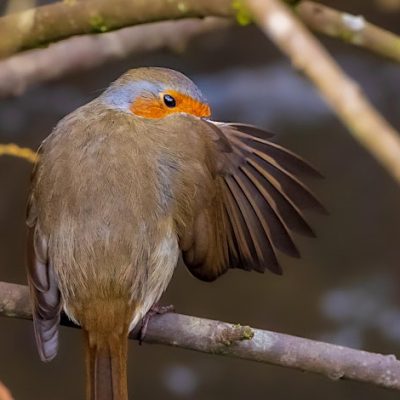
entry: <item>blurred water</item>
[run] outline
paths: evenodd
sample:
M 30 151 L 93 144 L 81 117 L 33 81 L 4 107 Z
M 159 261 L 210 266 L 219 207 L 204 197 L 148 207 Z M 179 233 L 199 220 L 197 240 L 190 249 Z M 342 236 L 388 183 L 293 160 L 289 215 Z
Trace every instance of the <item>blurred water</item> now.
M 199 384 L 199 378 L 195 371 L 188 367 L 184 365 L 171 365 L 166 368 L 163 375 L 163 379 L 165 387 L 170 391 L 172 395 L 175 395 L 179 397 L 187 397 L 195 394 L 198 388 Z
M 391 341 L 395 344 L 399 345 L 400 341 L 400 310 L 396 303 L 396 284 L 390 276 L 384 276 L 383 274 L 366 277 L 361 281 L 358 281 L 346 287 L 334 288 L 326 293 L 322 298 L 321 303 L 321 312 L 329 319 L 335 322 L 335 328 L 320 336 L 322 340 L 356 348 L 364 348 L 366 335 L 371 332 L 381 336 L 386 340 Z

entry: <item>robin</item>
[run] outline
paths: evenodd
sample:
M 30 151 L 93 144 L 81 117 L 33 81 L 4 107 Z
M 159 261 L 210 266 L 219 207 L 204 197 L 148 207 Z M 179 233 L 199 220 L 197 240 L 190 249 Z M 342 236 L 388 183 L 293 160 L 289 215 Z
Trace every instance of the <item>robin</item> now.
M 167 287 L 181 254 L 185 264 L 194 277 L 211 282 L 231 268 L 282 273 L 277 258 L 278 251 L 298 258 L 299 253 L 292 239 L 292 232 L 315 236 L 303 214 L 305 209 L 324 210 L 300 179 L 306 176 L 319 177 L 319 173 L 297 155 L 270 141 L 271 134 L 251 125 L 210 121 L 210 107 L 196 85 L 181 73 L 166 68 L 141 68 L 127 71 L 97 98 L 63 118 L 39 148 L 39 160 L 33 172 L 27 215 L 28 235 L 28 277 L 33 303 L 34 327 L 38 350 L 42 361 L 49 361 L 56 355 L 58 346 L 58 327 L 62 310 L 83 330 L 86 348 L 87 400 L 128 400 L 126 366 L 128 334 L 151 310 Z

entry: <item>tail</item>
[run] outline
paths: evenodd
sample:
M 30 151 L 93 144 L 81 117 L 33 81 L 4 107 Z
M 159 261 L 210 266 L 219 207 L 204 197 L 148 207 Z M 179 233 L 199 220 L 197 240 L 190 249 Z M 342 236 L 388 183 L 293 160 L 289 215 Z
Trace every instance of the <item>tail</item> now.
M 127 381 L 127 336 L 122 337 L 111 334 L 108 338 L 98 334 L 94 335 L 90 332 L 85 331 L 86 343 L 86 386 L 87 400 L 128 400 Z
M 95 318 L 88 318 L 83 326 L 85 338 L 86 356 L 86 400 L 128 400 L 127 379 L 127 358 L 128 336 L 128 326 L 122 322 L 126 318 L 118 319 L 114 313 L 104 312 L 107 306 L 104 306 L 102 314 L 95 312 L 91 315 Z M 102 315 L 102 320 L 97 318 Z

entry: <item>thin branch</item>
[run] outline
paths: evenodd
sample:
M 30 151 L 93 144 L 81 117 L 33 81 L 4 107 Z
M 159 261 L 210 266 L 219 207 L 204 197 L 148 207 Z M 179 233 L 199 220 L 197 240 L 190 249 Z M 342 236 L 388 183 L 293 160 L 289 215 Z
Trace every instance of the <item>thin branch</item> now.
M 24 159 L 32 163 L 34 163 L 37 161 L 38 157 L 36 152 L 29 148 L 27 148 L 21 147 L 13 143 L 7 144 L 1 144 L 0 142 L 0 156 L 7 155 L 16 157 Z
M 71 38 L 49 46 L 48 48 L 25 52 L 0 62 L 0 99 L 9 96 L 22 94 L 27 87 L 33 84 L 55 79 L 70 73 L 93 68 L 105 62 L 125 57 L 129 54 L 138 53 L 164 48 L 181 49 L 193 36 L 229 25 L 223 21 L 218 22 L 212 18 L 208 18 L 203 22 L 198 20 L 161 22 L 128 28 L 116 32 L 99 35 L 89 35 Z M 299 3 L 295 9 L 300 17 L 311 29 L 365 48 L 396 61 L 400 61 L 400 37 L 365 21 L 362 17 L 358 17 L 343 13 L 311 1 L 304 1 Z M 8 24 L 0 17 L 0 31 L 5 31 Z M 233 15 L 232 9 L 227 8 L 226 14 Z M 23 13 L 19 13 L 19 20 L 25 18 Z M 60 7 L 59 2 L 53 6 Z M 36 45 L 42 41 L 35 40 Z M 9 32 L 6 37 L 10 36 L 13 32 Z M 31 36 L 35 31 L 32 27 Z
M 0 61 L 0 98 L 23 93 L 30 85 L 59 78 L 70 73 L 92 69 L 108 61 L 124 58 L 133 53 L 138 54 L 145 52 L 166 48 L 177 51 L 182 51 L 190 40 L 198 35 L 229 26 L 229 21 L 218 18 L 209 17 L 203 20 L 193 19 L 187 19 L 179 21 L 167 21 L 130 27 L 101 35 L 90 35 L 73 37 L 52 45 L 45 49 L 38 49 L 27 51 L 4 60 Z
M 212 16 L 233 17 L 240 14 L 242 7 L 240 1 L 224 0 L 215 1 L 211 0 L 170 0 L 166 2 L 162 0 L 153 0 L 149 2 L 141 0 L 115 0 L 111 2 L 104 0 L 92 0 L 81 2 L 70 0 L 30 9 L 22 12 L 10 14 L 0 18 L 0 58 L 8 56 L 23 50 L 37 47 L 72 36 L 90 33 L 101 33 L 127 26 L 171 19 Z M 288 3 L 300 3 L 295 6 L 299 16 L 311 29 L 362 47 L 399 62 L 400 44 L 400 38 L 394 34 L 365 21 L 363 17 L 353 15 L 335 10 L 312 1 L 302 1 L 284 0 Z
M 382 165 L 400 182 L 400 136 L 396 131 L 372 106 L 356 83 L 347 76 L 317 40 L 304 26 L 284 3 L 279 0 L 247 0 L 248 5 L 260 27 L 279 48 L 291 59 L 294 66 L 306 75 L 316 86 L 326 100 L 346 125 L 354 137 L 371 152 Z
M 388 31 L 366 21 L 363 16 L 356 16 L 345 12 L 341 12 L 326 6 L 310 1 L 302 1 L 296 8 L 299 17 L 310 29 L 344 41 L 354 45 L 368 49 L 377 54 L 385 57 L 400 63 L 400 37 Z
M 235 11 L 232 5 L 232 0 L 168 0 L 154 0 L 150 1 L 144 0 L 92 0 L 83 2 L 77 1 L 64 1 L 42 6 L 19 13 L 10 14 L 0 18 L 0 58 L 8 56 L 25 49 L 33 48 L 75 35 L 81 34 L 105 32 L 127 26 L 159 21 L 195 17 L 217 16 L 222 17 L 231 17 L 235 15 Z
M 154 343 L 189 349 L 201 352 L 221 355 L 303 370 L 324 375 L 332 379 L 349 379 L 369 383 L 387 388 L 400 390 L 400 362 L 392 355 L 384 355 L 367 352 L 274 332 L 256 329 L 244 326 L 183 315 L 171 313 L 154 317 L 150 320 L 144 341 L 148 343 Z M 25 286 L 0 282 L 0 315 L 19 318 L 32 319 L 28 288 Z M 136 339 L 138 333 L 132 333 L 131 338 Z M 71 322 L 62 322 L 71 327 Z

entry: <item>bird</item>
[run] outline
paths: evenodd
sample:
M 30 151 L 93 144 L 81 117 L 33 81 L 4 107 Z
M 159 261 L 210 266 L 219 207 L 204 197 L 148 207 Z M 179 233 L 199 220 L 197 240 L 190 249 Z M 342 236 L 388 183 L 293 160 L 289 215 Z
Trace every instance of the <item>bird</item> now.
M 147 318 L 169 284 L 180 257 L 192 275 L 201 280 L 211 282 L 230 269 L 282 272 L 278 257 L 280 252 L 297 258 L 300 254 L 293 240 L 293 233 L 313 237 L 315 233 L 307 221 L 305 211 L 325 212 L 323 205 L 303 182 L 304 177 L 322 177 L 317 170 L 299 156 L 272 141 L 272 134 L 253 125 L 211 121 L 211 108 L 197 86 L 182 73 L 162 67 L 143 67 L 130 70 L 117 79 L 96 98 L 63 118 L 38 148 L 38 161 L 33 169 L 27 207 L 27 226 L 28 280 L 33 307 L 34 332 L 40 359 L 50 361 L 57 355 L 59 318 L 63 312 L 82 329 L 85 343 L 86 395 L 87 400 L 127 400 L 127 343 L 129 333 Z

